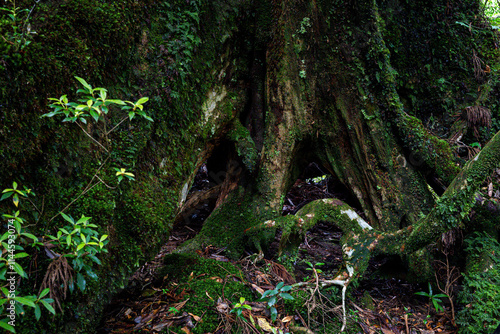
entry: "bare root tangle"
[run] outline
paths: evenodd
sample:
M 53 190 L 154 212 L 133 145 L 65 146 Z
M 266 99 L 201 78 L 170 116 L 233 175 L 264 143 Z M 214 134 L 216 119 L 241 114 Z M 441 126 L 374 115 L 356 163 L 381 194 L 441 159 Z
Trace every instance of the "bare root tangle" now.
M 73 280 L 73 271 L 72 267 L 67 263 L 67 257 L 59 256 L 49 264 L 44 278 L 40 290 L 40 292 L 46 288 L 50 289 L 49 297 L 53 299 L 55 304 L 62 312 L 63 310 L 60 302 L 66 298 L 68 286 Z
M 472 62 L 473 62 L 474 70 L 474 75 L 476 79 L 479 83 L 483 82 L 486 76 L 486 74 L 491 72 L 491 70 L 489 66 L 484 63 L 477 55 L 477 54 L 474 49 L 473 51 Z M 483 70 L 483 66 L 484 64 L 484 68 Z
M 455 320 L 455 315 L 453 299 L 453 294 L 456 283 L 461 276 L 460 272 L 455 266 L 450 266 L 448 258 L 448 254 L 445 253 L 446 257 L 446 264 L 442 261 L 436 261 L 439 267 L 435 274 L 436 278 L 437 285 L 440 291 L 444 293 L 448 298 L 451 306 L 452 318 L 452 322 L 456 327 Z M 440 281 L 445 283 L 443 288 L 440 284 Z
M 475 137 L 479 139 L 479 127 L 484 127 L 491 128 L 491 112 L 489 109 L 482 106 L 470 106 L 465 108 L 464 112 L 462 114 L 462 118 L 467 121 L 468 127 L 473 129 Z

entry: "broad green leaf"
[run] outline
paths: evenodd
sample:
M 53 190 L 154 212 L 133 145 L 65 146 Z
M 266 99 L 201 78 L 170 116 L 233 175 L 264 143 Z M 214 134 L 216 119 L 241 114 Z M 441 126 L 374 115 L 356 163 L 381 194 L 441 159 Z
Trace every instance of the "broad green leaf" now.
M 4 193 L 0 199 L 0 201 L 5 199 L 8 198 L 13 195 L 13 192 L 8 192 Z
M 45 288 L 40 294 L 38 297 L 40 299 L 47 295 L 50 291 L 50 289 L 49 288 Z
M 23 252 L 24 253 L 16 253 L 14 256 L 14 258 L 22 258 L 30 256 L 28 254 Z
M 279 282 L 277 286 L 276 285 L 276 290 L 277 290 L 281 289 L 284 285 L 284 282 Z
M 277 301 L 277 300 L 276 296 L 272 296 L 268 301 L 268 305 L 271 306 L 275 305 Z
M 61 211 L 61 216 L 67 221 L 71 223 L 73 225 L 75 224 L 74 219 L 71 217 L 62 212 Z
M 0 328 L 7 330 L 12 333 L 16 333 L 15 328 L 7 323 L 7 319 L 2 319 L 0 322 Z
M 280 290 L 284 292 L 292 290 L 292 286 L 285 286 Z
M 78 273 L 77 276 L 77 285 L 79 289 L 83 292 L 84 291 L 86 286 L 86 282 L 82 274 L 80 273 Z
M 24 297 L 14 297 L 14 300 L 20 303 L 20 304 L 32 307 L 35 307 L 35 303 L 31 300 Z
M 124 101 L 116 99 L 108 99 L 107 102 L 109 102 L 120 105 L 126 105 L 126 103 Z
M 108 235 L 102 235 L 99 240 L 100 241 L 102 242 L 103 241 L 106 239 L 107 239 Z
M 293 300 L 294 298 L 294 297 L 287 293 L 281 293 L 280 295 L 283 299 L 288 300 Z
M 74 77 L 90 92 L 92 91 L 92 88 L 84 79 L 77 76 Z
M 35 316 L 37 321 L 39 321 L 39 320 L 41 316 L 41 310 L 38 304 L 35 304 Z
M 38 239 L 35 235 L 28 233 L 24 232 L 22 233 L 21 234 L 21 235 L 31 239 L 34 241 L 38 241 Z
M 85 217 L 83 214 L 82 217 L 78 220 L 76 224 L 81 224 L 86 222 L 92 218 L 90 217 Z
M 18 273 L 21 277 L 26 278 L 28 277 L 19 263 L 16 262 L 12 264 L 14 271 Z
M 131 111 L 127 114 L 129 115 L 129 119 L 132 120 L 134 118 L 135 114 L 135 112 L 133 111 Z
M 141 105 L 147 102 L 149 99 L 148 97 L 144 97 L 140 99 L 134 104 L 138 106 L 139 105 Z
M 13 202 L 16 207 L 18 207 L 19 202 L 19 198 L 17 193 L 16 192 L 13 196 Z
M 85 247 L 85 243 L 80 243 L 77 247 L 76 251 L 78 251 L 84 248 Z
M 150 117 L 146 115 L 142 115 L 142 117 L 151 122 L 154 122 L 154 120 Z
M 72 238 L 70 233 L 66 238 L 66 242 L 69 247 L 71 244 Z
M 53 314 L 55 314 L 56 313 L 54 308 L 50 305 L 48 301 L 50 300 L 52 302 L 54 301 L 51 299 L 41 299 L 40 301 L 47 310 Z

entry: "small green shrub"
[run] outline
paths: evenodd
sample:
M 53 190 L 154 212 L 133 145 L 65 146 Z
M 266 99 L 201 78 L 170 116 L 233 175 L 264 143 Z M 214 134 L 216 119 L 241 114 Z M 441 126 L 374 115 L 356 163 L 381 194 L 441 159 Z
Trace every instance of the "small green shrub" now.
M 476 256 L 472 256 L 473 260 L 479 260 L 480 254 L 489 254 L 489 260 L 491 264 L 487 270 L 472 270 L 471 273 L 464 275 L 463 290 L 459 296 L 459 302 L 465 306 L 457 315 L 457 322 L 460 326 L 460 333 L 475 334 L 491 334 L 497 328 L 500 317 L 500 256 L 500 244 L 495 240 L 485 234 L 476 233 L 473 238 L 466 240 L 468 245 L 466 249 L 469 254 L 479 254 Z

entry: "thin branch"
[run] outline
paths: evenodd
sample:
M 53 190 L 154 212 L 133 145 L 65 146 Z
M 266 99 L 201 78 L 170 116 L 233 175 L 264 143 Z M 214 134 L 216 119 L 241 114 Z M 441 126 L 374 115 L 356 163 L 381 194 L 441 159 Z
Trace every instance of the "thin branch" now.
M 122 123 L 129 118 L 128 117 L 128 116 L 124 118 L 111 129 L 107 132 L 105 134 L 106 136 L 113 131 Z
M 98 141 L 89 134 L 79 123 L 76 123 L 84 133 L 96 143 L 108 153 L 109 153 L 108 149 L 105 148 L 107 147 L 105 147 Z

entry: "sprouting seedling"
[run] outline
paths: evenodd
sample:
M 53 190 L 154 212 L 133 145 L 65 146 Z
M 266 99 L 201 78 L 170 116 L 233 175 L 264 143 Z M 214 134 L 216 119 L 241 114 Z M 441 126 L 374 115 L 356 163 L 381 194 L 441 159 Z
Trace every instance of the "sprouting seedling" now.
M 292 286 L 284 286 L 284 282 L 280 282 L 273 290 L 268 290 L 264 292 L 260 300 L 267 302 L 267 306 L 270 310 L 271 316 L 272 321 L 275 321 L 277 317 L 277 310 L 275 306 L 280 299 L 291 300 L 295 299 L 291 295 L 285 292 L 292 290 Z
M 323 271 L 317 268 L 316 267 L 325 265 L 324 264 L 324 263 L 319 262 L 314 264 L 314 265 L 310 262 L 306 261 L 306 264 L 310 267 L 305 269 L 311 271 L 317 271 L 315 272 L 319 274 Z
M 433 294 L 432 288 L 430 283 L 428 283 L 429 291 L 429 293 L 425 292 L 417 292 L 414 294 L 423 296 L 428 297 L 432 303 L 434 307 L 437 312 L 444 310 L 441 304 L 442 302 L 440 298 L 443 298 L 448 296 L 444 294 Z
M 236 303 L 230 313 L 236 313 L 237 317 L 244 319 L 242 315 L 244 309 L 251 310 L 252 310 L 252 307 L 250 305 L 246 304 L 245 303 L 245 298 L 240 296 L 239 303 Z

